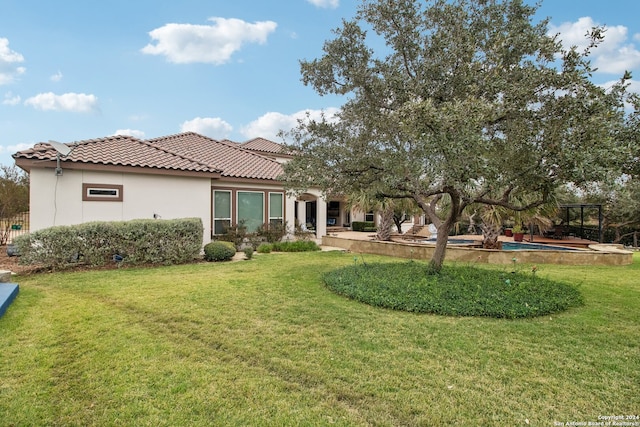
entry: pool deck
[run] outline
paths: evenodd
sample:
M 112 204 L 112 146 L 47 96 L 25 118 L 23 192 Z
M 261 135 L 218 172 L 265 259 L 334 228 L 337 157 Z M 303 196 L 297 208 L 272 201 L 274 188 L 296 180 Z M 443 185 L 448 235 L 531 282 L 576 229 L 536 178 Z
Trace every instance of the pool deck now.
M 528 242 L 535 243 L 552 245 L 557 246 L 564 246 L 576 248 L 588 249 L 590 245 L 599 244 L 599 242 L 575 237 L 565 237 L 561 239 L 557 239 L 534 235 L 532 241 L 530 235 L 525 235 L 523 241 Z

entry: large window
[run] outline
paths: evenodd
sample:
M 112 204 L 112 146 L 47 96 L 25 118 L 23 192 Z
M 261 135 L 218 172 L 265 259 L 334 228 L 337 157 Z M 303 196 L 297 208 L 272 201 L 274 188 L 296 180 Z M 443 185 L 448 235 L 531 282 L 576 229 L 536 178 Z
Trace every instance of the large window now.
M 214 234 L 221 234 L 225 233 L 226 229 L 231 226 L 231 191 L 224 191 L 216 190 L 214 193 Z
M 274 224 L 281 225 L 283 224 L 283 193 L 269 193 L 269 224 L 274 225 Z
M 253 232 L 255 231 L 264 224 L 264 215 L 265 211 L 264 206 L 264 192 L 238 191 L 237 194 L 237 218 L 238 222 L 244 221 L 244 225 L 246 226 L 248 232 Z
M 243 223 L 249 233 L 254 232 L 266 223 L 283 225 L 285 208 L 284 203 L 285 197 L 283 192 L 271 192 L 262 190 L 241 190 L 225 189 L 223 190 L 213 190 L 213 235 L 225 234 L 228 227 Z

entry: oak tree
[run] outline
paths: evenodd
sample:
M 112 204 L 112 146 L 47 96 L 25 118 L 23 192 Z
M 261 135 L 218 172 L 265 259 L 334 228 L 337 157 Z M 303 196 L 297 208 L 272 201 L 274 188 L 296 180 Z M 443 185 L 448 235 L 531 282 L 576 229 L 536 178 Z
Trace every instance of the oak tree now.
M 299 190 L 315 186 L 332 193 L 365 191 L 380 198 L 412 198 L 437 228 L 437 245 L 430 265 L 435 272 L 442 267 L 449 233 L 467 206 L 480 204 L 499 206 L 516 211 L 529 209 L 545 202 L 554 189 L 568 181 L 577 186 L 600 179 L 605 172 L 623 166 L 629 144 L 619 143 L 623 126 L 629 122 L 624 106 L 629 73 L 621 77 L 618 83 L 607 89 L 592 83 L 589 54 L 604 38 L 604 28 L 594 28 L 587 36 L 591 42 L 585 51 L 563 46 L 558 36 L 548 34 L 548 20 L 533 22 L 537 7 L 528 5 L 521 0 L 364 0 L 355 16 L 334 30 L 334 38 L 325 42 L 321 58 L 301 61 L 302 81 L 321 95 L 342 95 L 345 101 L 336 119 L 305 120 L 285 136 L 289 146 L 299 154 L 285 166 L 286 187 Z M 517 194 L 536 195 L 525 205 L 519 204 Z

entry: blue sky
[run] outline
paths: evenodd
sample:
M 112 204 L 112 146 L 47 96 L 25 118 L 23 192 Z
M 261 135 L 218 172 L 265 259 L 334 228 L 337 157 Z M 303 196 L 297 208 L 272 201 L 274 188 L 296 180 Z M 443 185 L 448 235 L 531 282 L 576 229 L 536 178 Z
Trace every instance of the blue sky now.
M 0 0 L 0 164 L 13 164 L 11 154 L 39 142 L 51 140 L 70 142 L 118 134 L 127 134 L 146 139 L 192 130 L 217 139 L 226 138 L 240 142 L 259 136 L 275 139 L 279 129 L 290 127 L 306 112 L 335 111 L 343 102 L 337 97 L 321 97 L 300 82 L 299 60 L 320 57 L 323 42 L 332 37 L 331 30 L 339 26 L 342 19 L 353 16 L 359 0 L 115 0 L 89 1 Z M 607 25 L 607 41 L 595 52 L 594 63 L 601 69 L 593 77 L 595 82 L 601 84 L 617 79 L 625 69 L 635 72 L 634 90 L 640 92 L 640 0 L 545 0 L 539 12 L 540 16 L 551 16 L 552 31 L 561 33 L 563 39 L 578 45 L 587 29 L 596 24 Z

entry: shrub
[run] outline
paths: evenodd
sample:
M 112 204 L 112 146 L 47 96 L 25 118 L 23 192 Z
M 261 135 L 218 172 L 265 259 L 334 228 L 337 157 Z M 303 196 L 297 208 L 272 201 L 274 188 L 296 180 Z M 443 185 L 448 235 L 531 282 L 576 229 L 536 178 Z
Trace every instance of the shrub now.
M 283 224 L 279 223 L 270 224 L 265 222 L 256 232 L 257 236 L 258 236 L 262 239 L 268 243 L 272 243 L 281 241 L 287 232 L 286 228 Z
M 233 258 L 236 253 L 235 247 L 233 243 L 225 241 L 215 241 L 209 243 L 205 245 L 204 250 L 204 259 L 208 261 L 227 261 Z
M 198 218 L 163 220 L 153 219 L 107 222 L 94 222 L 68 226 L 57 226 L 37 231 L 17 237 L 14 242 L 21 255 L 20 264 L 36 264 L 49 268 L 60 269 L 80 262 L 92 266 L 99 266 L 113 262 L 115 256 L 130 265 L 155 264 L 174 264 L 188 262 L 197 258 L 201 249 L 203 233 L 202 221 Z
M 268 243 L 263 243 L 258 246 L 257 251 L 259 253 L 270 253 L 272 250 L 272 245 Z
M 297 241 L 277 242 L 272 244 L 272 250 L 279 252 L 294 252 L 317 251 L 321 249 L 314 241 L 306 240 L 299 240 Z
M 243 251 L 247 260 L 251 260 L 253 255 L 254 251 L 253 247 L 249 246 L 250 247 L 246 247 Z
M 341 295 L 375 306 L 404 311 L 460 316 L 481 316 L 501 318 L 527 318 L 545 315 L 566 310 L 571 307 L 582 305 L 582 298 L 578 290 L 568 285 L 535 276 L 535 270 L 532 274 L 520 273 L 510 273 L 473 267 L 445 266 L 440 273 L 429 274 L 427 265 L 419 262 L 406 263 L 353 265 L 337 269 L 325 274 L 324 281 L 328 288 Z
M 353 221 L 352 224 L 352 230 L 361 232 L 376 231 L 375 223 L 370 221 Z
M 234 226 L 230 226 L 225 228 L 225 232 L 221 235 L 217 236 L 219 241 L 225 241 L 233 243 L 236 250 L 240 250 L 243 244 L 249 235 L 244 220 L 240 220 L 238 224 Z

